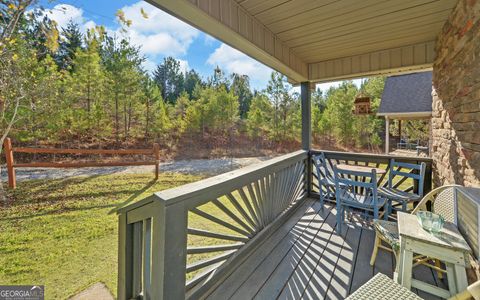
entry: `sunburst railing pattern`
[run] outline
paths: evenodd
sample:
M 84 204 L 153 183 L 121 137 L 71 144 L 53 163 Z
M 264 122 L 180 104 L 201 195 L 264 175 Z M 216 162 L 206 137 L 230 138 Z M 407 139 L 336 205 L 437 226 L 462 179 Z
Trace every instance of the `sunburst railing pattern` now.
M 187 252 L 188 256 L 187 260 L 188 264 L 186 268 L 187 282 L 186 286 L 188 291 L 195 287 L 198 283 L 208 279 L 217 269 L 267 226 L 273 222 L 279 215 L 306 195 L 305 182 L 305 164 L 304 160 L 295 162 L 284 168 L 261 177 L 239 188 L 225 194 L 189 211 L 188 243 Z M 201 228 L 193 227 L 197 225 L 203 226 Z
M 172 299 L 197 298 L 213 287 L 250 253 L 263 239 L 274 231 L 302 201 L 307 196 L 310 176 L 308 155 L 307 151 L 298 151 L 259 164 L 158 193 L 120 210 L 119 217 L 119 268 L 118 295 L 119 299 L 141 298 L 146 299 Z

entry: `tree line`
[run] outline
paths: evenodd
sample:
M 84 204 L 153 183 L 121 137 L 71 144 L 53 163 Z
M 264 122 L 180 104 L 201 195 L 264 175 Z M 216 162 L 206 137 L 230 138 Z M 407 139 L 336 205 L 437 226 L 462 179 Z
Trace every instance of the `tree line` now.
M 5 117 L 2 121 L 3 128 L 14 113 L 18 115 L 10 133 L 15 140 L 26 143 L 69 144 L 99 144 L 118 145 L 159 142 L 172 148 L 185 139 L 220 139 L 226 144 L 233 138 L 246 138 L 257 144 L 272 146 L 283 144 L 298 144 L 300 138 L 301 122 L 300 98 L 282 74 L 273 71 L 265 90 L 253 90 L 248 76 L 236 73 L 226 74 L 219 66 L 214 69 L 211 76 L 204 78 L 194 69 L 182 70 L 178 60 L 166 56 L 151 74 L 144 69 L 141 49 L 120 34 L 110 34 L 101 26 L 82 32 L 77 24 L 71 22 L 64 28 L 58 28 L 56 23 L 43 14 L 34 12 L 23 14 L 18 18 L 18 26 L 11 38 L 1 44 L 11 63 L 9 71 L 15 70 L 15 77 L 10 79 L 6 70 L 2 71 L 2 80 L 12 82 L 3 85 L 0 96 L 0 107 Z M 361 93 L 371 96 L 374 111 L 378 106 L 384 82 L 383 77 L 371 77 L 358 87 L 348 80 L 339 86 L 330 88 L 326 93 L 316 89 L 312 95 L 312 129 L 315 141 L 320 144 L 327 142 L 334 145 L 376 148 L 382 143 L 378 132 L 382 130 L 383 121 L 373 116 L 353 116 L 354 98 Z M 1 11 L 5 19 L 12 17 L 16 7 L 3 6 Z M 15 108 L 11 99 L 21 97 L 21 104 Z M 124 22 L 124 30 L 128 30 L 128 22 Z

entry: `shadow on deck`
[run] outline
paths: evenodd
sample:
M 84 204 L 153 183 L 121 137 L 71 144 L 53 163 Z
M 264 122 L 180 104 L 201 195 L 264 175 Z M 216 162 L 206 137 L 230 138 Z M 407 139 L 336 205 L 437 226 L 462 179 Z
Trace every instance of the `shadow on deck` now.
M 392 277 L 395 263 L 393 255 L 384 251 L 380 250 L 374 267 L 370 267 L 369 263 L 374 241 L 374 231 L 352 219 L 344 226 L 342 235 L 335 233 L 336 213 L 334 205 L 328 204 L 322 209 L 317 201 L 308 198 L 281 227 L 268 238 L 228 277 L 210 294 L 206 299 L 342 299 L 353 292 L 377 273 L 380 272 Z M 414 269 L 414 278 L 419 279 L 445 288 L 445 282 L 437 278 L 435 273 L 425 266 L 419 266 Z M 425 299 L 437 299 L 436 297 L 413 289 L 421 297 Z

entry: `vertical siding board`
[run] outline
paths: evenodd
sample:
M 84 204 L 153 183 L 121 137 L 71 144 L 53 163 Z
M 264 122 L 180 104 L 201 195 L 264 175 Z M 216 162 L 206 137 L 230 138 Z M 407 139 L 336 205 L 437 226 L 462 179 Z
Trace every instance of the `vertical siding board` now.
M 269 31 L 264 28 L 263 31 L 264 31 L 265 43 L 265 49 L 270 55 L 274 56 L 275 54 L 275 44 L 273 34 Z
M 220 15 L 220 0 L 210 0 L 209 6 L 210 11 L 210 15 L 214 17 L 216 19 L 220 21 L 221 20 Z
M 288 47 L 283 44 L 282 45 L 282 62 L 290 66 L 292 66 L 292 64 L 290 62 L 290 49 Z
M 256 45 L 262 49 L 264 49 L 266 52 L 264 40 L 264 30 L 262 26 L 256 20 L 253 24 L 253 40 Z
M 352 69 L 352 60 L 349 56 L 348 58 L 343 58 L 342 61 L 342 70 L 344 74 L 347 74 L 351 73 Z
M 380 54 L 380 68 L 385 69 L 387 69 L 391 67 L 390 60 L 390 51 L 381 51 Z
M 334 65 L 333 61 L 327 61 L 326 64 L 326 72 L 327 76 L 331 77 L 334 76 Z
M 354 73 L 359 73 L 361 69 L 360 61 L 360 57 L 359 56 L 356 56 L 352 57 L 352 63 L 351 72 Z
M 307 74 L 308 70 L 308 65 L 307 63 L 303 63 L 300 59 L 301 58 L 297 58 L 299 59 L 299 62 L 302 67 L 301 69 L 303 74 Z
M 370 55 L 366 54 L 360 56 L 360 68 L 362 72 L 366 72 L 370 71 Z
M 231 4 L 230 7 L 230 22 L 231 22 L 230 26 L 235 32 L 239 33 L 238 7 L 235 5 Z
M 401 49 L 399 49 L 398 48 L 390 51 L 390 57 L 391 67 L 393 68 L 397 67 L 401 67 L 402 63 L 402 58 Z
M 208 14 L 210 14 L 209 7 L 209 0 L 198 0 L 198 7 L 203 11 Z
M 275 46 L 274 44 L 274 49 L 275 57 L 280 60 L 282 59 L 282 46 L 279 39 L 275 37 L 274 36 Z
M 422 44 L 414 45 L 414 64 L 422 64 L 426 63 L 426 46 L 423 42 Z
M 375 71 L 380 69 L 380 54 L 379 52 L 375 52 L 370 55 L 370 63 L 371 71 Z
M 334 76 L 341 76 L 343 72 L 343 59 L 338 59 L 334 61 Z
M 240 9 L 238 9 L 238 17 L 239 29 L 239 33 L 244 37 L 248 39 L 247 26 L 247 17 L 244 11 Z
M 231 10 L 230 9 L 231 1 L 229 0 L 223 0 L 225 1 L 220 1 L 220 19 L 222 23 L 230 27 L 231 29 L 231 21 L 230 14 Z
M 253 20 L 250 16 L 246 15 L 246 36 L 249 41 L 253 42 Z
M 413 46 L 409 46 L 407 47 L 402 47 L 401 50 L 401 57 L 402 55 L 401 61 L 401 65 L 404 66 L 409 66 L 413 64 Z
M 288 60 L 291 67 L 292 65 L 295 69 L 297 66 L 297 64 L 295 56 L 293 52 L 291 51 L 289 51 L 289 58 Z
M 318 74 L 319 78 L 323 78 L 327 77 L 326 74 L 326 69 L 325 62 L 320 62 L 322 63 L 316 64 L 318 65 L 317 70 L 318 68 Z

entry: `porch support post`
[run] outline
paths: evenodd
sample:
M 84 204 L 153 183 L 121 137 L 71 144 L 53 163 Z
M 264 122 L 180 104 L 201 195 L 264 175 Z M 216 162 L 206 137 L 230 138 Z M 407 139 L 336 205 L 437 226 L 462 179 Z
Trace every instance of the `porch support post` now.
M 310 82 L 301 82 L 301 95 L 302 117 L 302 149 L 307 151 L 311 150 L 311 97 Z
M 390 148 L 389 141 L 389 118 L 387 115 L 385 118 L 386 123 L 385 121 L 386 126 L 385 131 L 385 153 L 388 154 L 389 152 L 389 146 Z
M 311 93 L 311 86 L 309 82 L 301 82 L 301 96 L 302 118 L 302 149 L 308 151 L 308 158 L 306 164 L 305 174 L 306 182 L 305 181 L 306 186 L 305 188 L 308 196 L 310 196 L 312 192 L 312 186 L 313 172 L 312 174 L 313 169 L 311 155 L 309 151 L 311 150 Z

